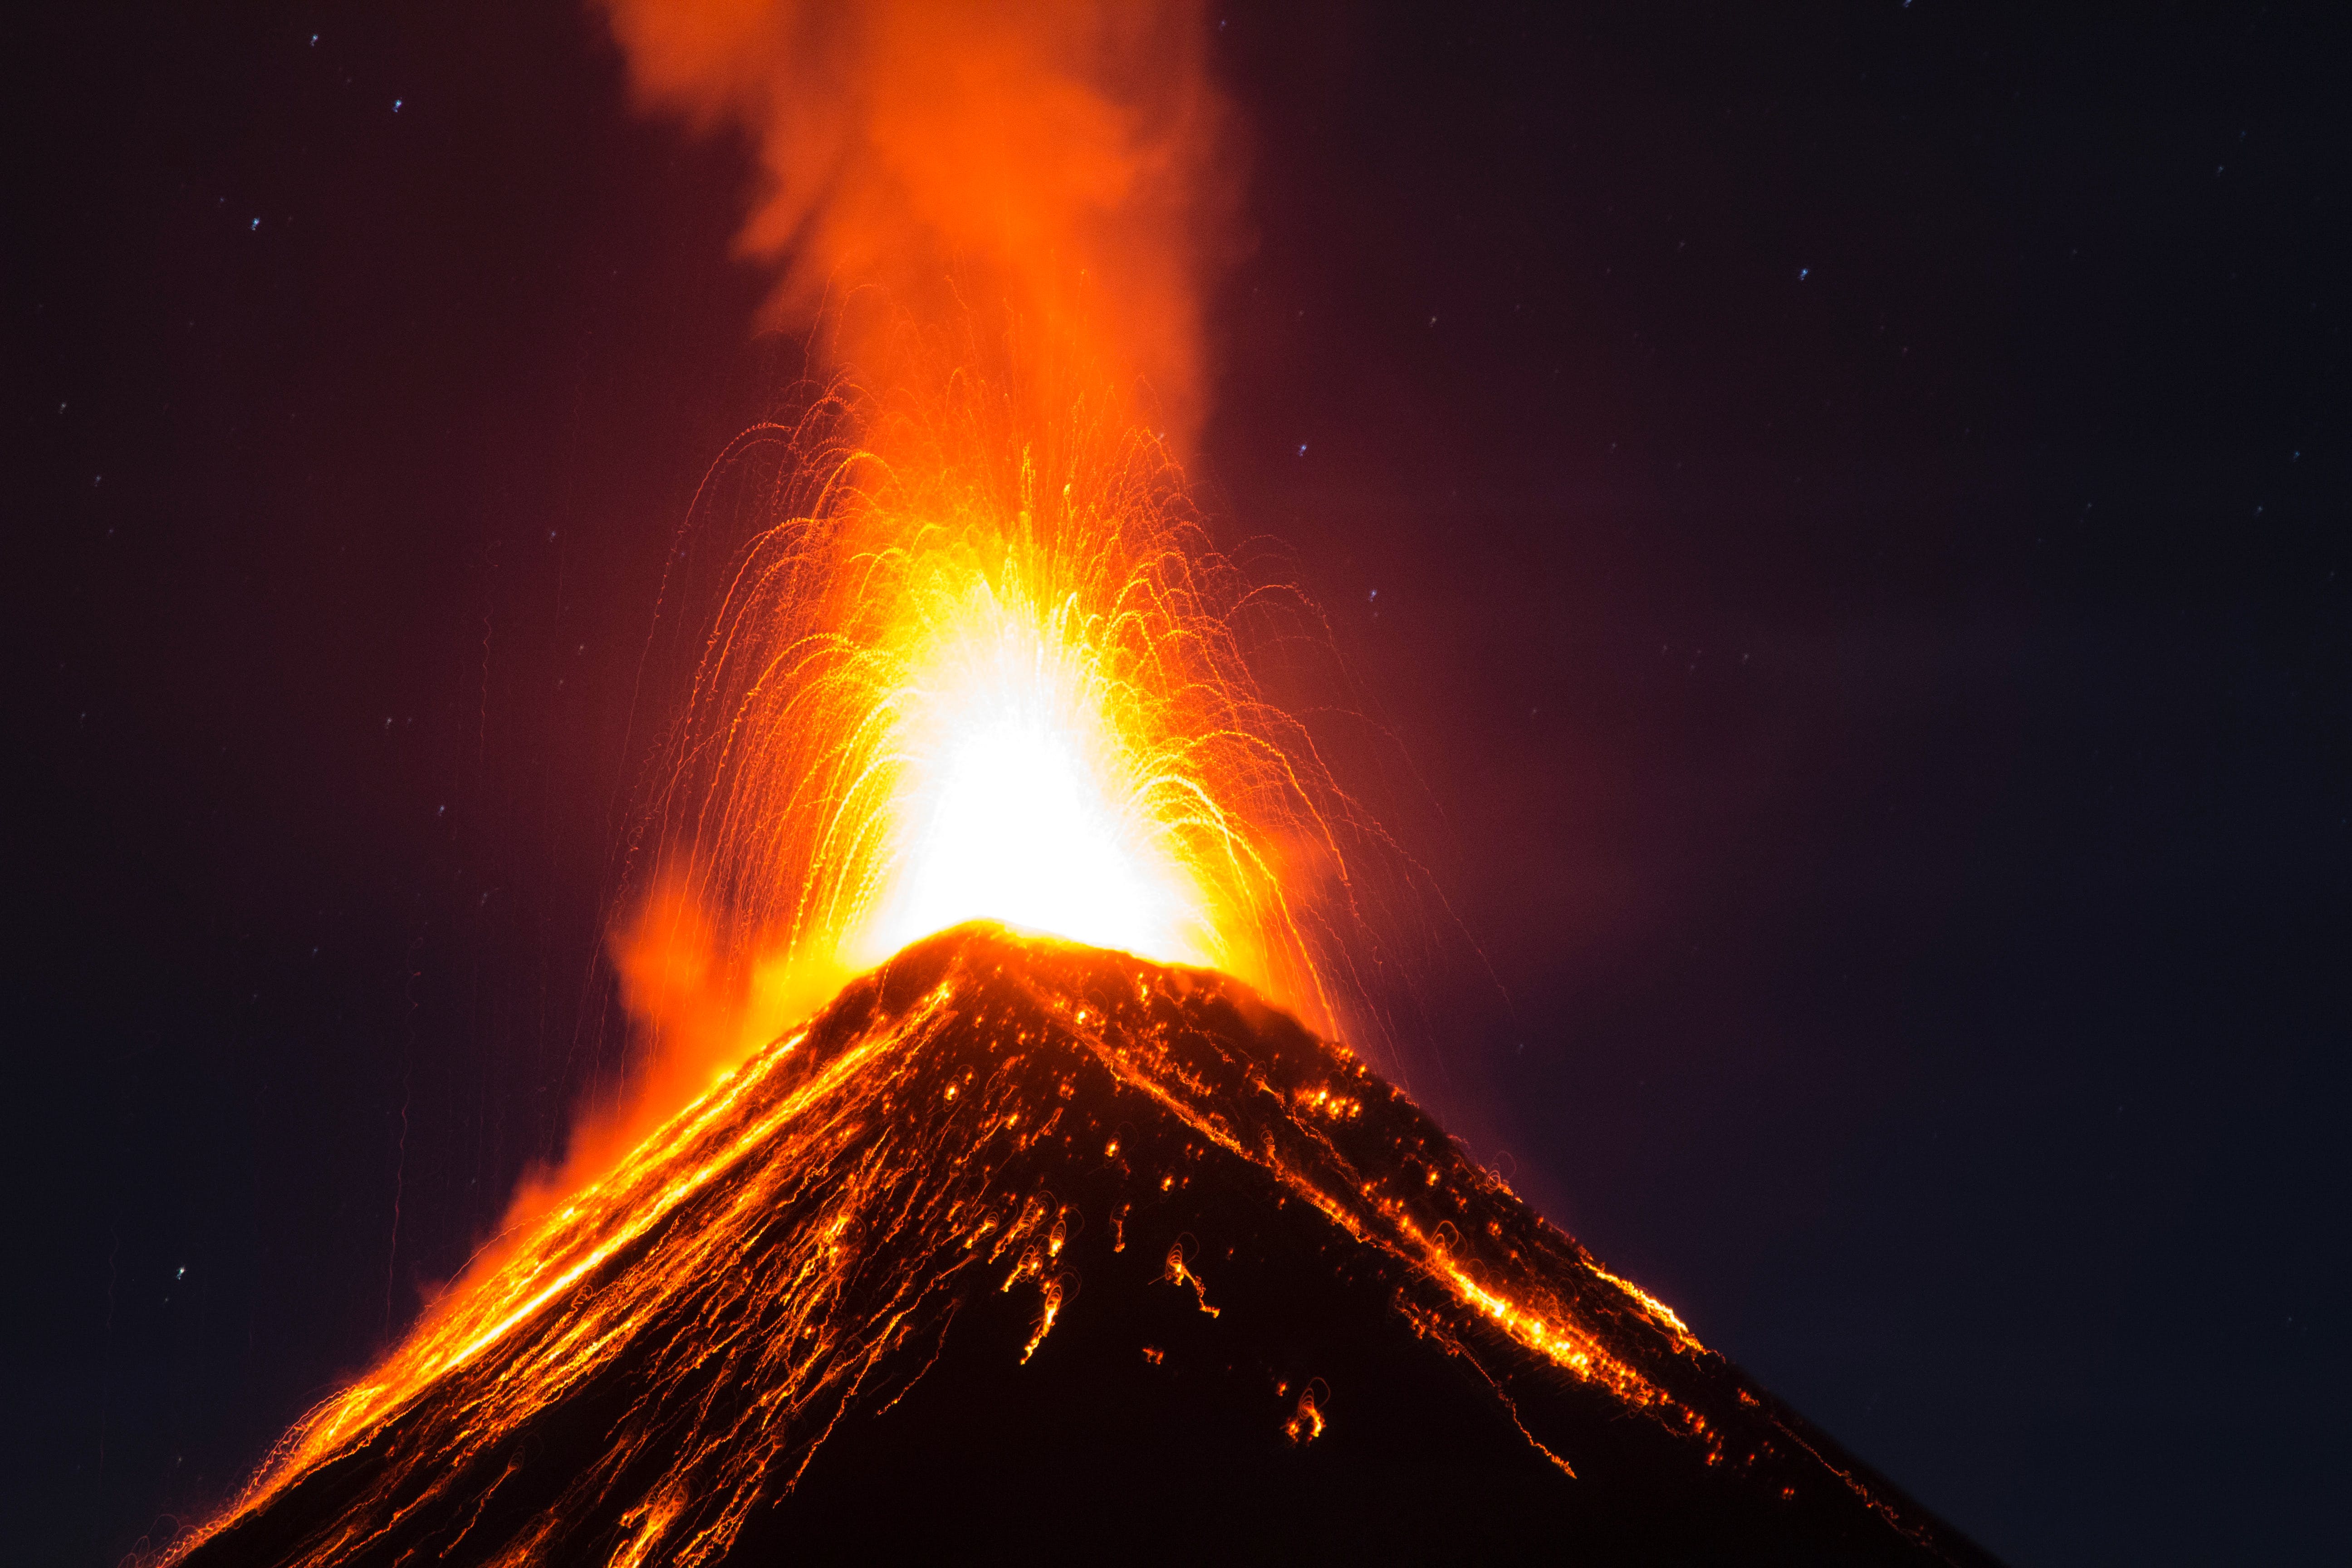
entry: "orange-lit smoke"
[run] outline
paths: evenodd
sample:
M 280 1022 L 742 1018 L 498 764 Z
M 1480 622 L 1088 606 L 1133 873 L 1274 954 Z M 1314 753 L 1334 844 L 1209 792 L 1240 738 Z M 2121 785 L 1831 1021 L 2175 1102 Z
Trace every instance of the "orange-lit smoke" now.
M 614 1165 L 672 1113 L 707 1090 L 728 1068 L 824 1004 L 848 976 L 848 971 L 809 961 L 789 967 L 778 952 L 745 948 L 674 870 L 666 872 L 609 935 L 609 954 L 620 981 L 621 1000 L 639 1037 L 634 1073 L 614 1096 L 583 1108 L 570 1133 L 562 1163 L 527 1171 L 509 1204 L 500 1232 L 507 1238 L 542 1219 L 561 1200 Z M 506 1260 L 509 1247 L 503 1239 L 470 1260 L 466 1279 L 477 1280 Z
M 943 359 L 924 334 L 974 315 L 1017 341 L 996 344 L 1022 362 L 1042 357 L 1099 383 L 1127 414 L 1187 446 L 1205 405 L 1202 290 L 1207 271 L 1225 250 L 1239 185 L 1231 113 L 1206 68 L 1210 35 L 1198 5 L 1181 0 L 1034 0 L 1021 5 L 906 0 L 605 0 L 639 100 L 703 130 L 739 130 L 753 146 L 763 180 L 738 243 L 745 253 L 782 267 L 772 309 L 782 325 L 828 327 L 837 364 L 869 387 L 927 388 L 962 363 Z
M 860 1075 L 887 1045 L 908 1071 L 923 1058 L 879 1036 L 728 1137 L 734 1154 L 688 1152 L 794 1049 L 790 1030 L 857 971 L 941 927 L 989 916 L 1093 944 L 1229 971 L 1328 1032 L 1335 970 L 1356 963 L 1353 875 L 1341 848 L 1366 831 L 1318 765 L 1305 729 L 1263 698 L 1244 654 L 1261 636 L 1318 632 L 1309 605 L 1255 586 L 1211 548 L 1179 460 L 1204 410 L 1202 291 L 1234 205 L 1231 116 L 1207 74 L 1208 27 L 1190 3 L 1046 0 L 1018 5 L 940 0 L 603 0 L 645 105 L 751 139 L 763 178 L 740 245 L 780 268 L 773 320 L 812 335 L 826 380 L 793 419 L 746 430 L 712 468 L 669 563 L 684 577 L 723 557 L 715 579 L 664 582 L 664 626 L 692 626 L 698 646 L 630 846 L 638 883 L 611 931 L 611 954 L 640 1047 L 632 1082 L 575 1131 L 564 1166 L 527 1182 L 502 1237 L 379 1368 L 296 1428 L 248 1497 L 249 1504 L 533 1319 L 771 1135 L 835 1147 L 793 1118 L 848 1085 L 867 1123 L 894 1121 L 888 1078 Z M 740 1252 L 733 1229 L 712 1223 L 689 1271 L 628 1286 L 667 1294 Z M 585 1367 L 651 1321 L 637 1296 L 575 1343 Z M 780 1303 L 803 1315 L 826 1310 L 822 1285 Z M 558 1249 L 610 1218 L 620 1226 L 559 1261 Z M 1036 1334 L 1051 1330 L 1061 1286 L 1048 1281 Z M 559 1384 L 499 1384 L 528 1405 Z
M 716 464 L 690 526 L 738 536 L 641 840 L 659 883 L 616 931 L 613 952 L 643 1049 L 628 1108 L 583 1131 L 560 1186 L 585 1177 L 740 1057 L 908 941 L 979 917 L 1240 974 L 1327 1028 L 1334 1020 L 1300 894 L 1346 883 L 1332 824 L 1347 815 L 1297 726 L 1257 697 L 1237 622 L 1269 605 L 1208 548 L 1178 459 L 1204 409 L 1203 289 L 1236 207 L 1234 117 L 1207 71 L 1211 32 L 1196 5 L 1150 0 L 1048 0 L 1020 5 L 894 0 L 604 0 L 643 106 L 750 140 L 762 177 L 739 244 L 781 269 L 772 318 L 812 335 L 829 388 L 793 425 L 752 428 Z

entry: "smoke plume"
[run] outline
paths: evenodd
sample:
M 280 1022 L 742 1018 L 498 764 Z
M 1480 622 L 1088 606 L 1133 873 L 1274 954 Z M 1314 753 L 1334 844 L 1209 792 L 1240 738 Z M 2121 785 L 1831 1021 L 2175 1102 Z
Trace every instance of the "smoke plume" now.
M 1232 114 L 1207 71 L 1209 33 L 1197 6 L 1181 0 L 1044 0 L 1021 5 L 911 0 L 604 0 L 642 105 L 679 116 L 699 131 L 738 130 L 755 150 L 761 180 L 738 242 L 743 252 L 780 268 L 772 319 L 794 330 L 817 327 L 838 368 L 871 387 L 920 389 L 978 356 L 1003 354 L 1029 378 L 1083 382 L 1184 446 L 1205 403 L 1202 289 L 1230 233 L 1236 190 Z

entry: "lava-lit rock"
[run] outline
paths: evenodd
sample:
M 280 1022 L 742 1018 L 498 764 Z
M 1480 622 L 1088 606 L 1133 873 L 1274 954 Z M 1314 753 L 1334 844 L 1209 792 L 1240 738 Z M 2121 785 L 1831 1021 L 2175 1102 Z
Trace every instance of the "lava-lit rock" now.
M 382 1369 L 299 1427 L 249 1495 L 196 1543 L 188 1563 L 756 1562 L 937 1554 L 1226 1560 L 1297 1552 L 1432 1561 L 1528 1548 L 1573 1562 L 1984 1563 L 1984 1554 L 1838 1449 L 1462 1156 L 1433 1122 L 1360 1064 L 1222 976 L 973 925 L 918 943 L 736 1072 L 482 1279 L 444 1301 Z

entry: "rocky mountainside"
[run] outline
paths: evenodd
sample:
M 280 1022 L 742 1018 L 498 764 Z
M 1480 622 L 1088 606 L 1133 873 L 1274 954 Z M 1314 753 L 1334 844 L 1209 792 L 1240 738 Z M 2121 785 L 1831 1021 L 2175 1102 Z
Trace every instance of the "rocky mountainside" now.
M 1528 1552 L 1575 1563 L 1982 1563 L 1990 1560 L 1694 1339 L 1675 1316 L 1539 1218 L 1397 1090 L 1228 978 L 974 924 L 915 944 L 745 1065 L 429 1315 L 384 1364 L 292 1432 L 246 1497 L 184 1549 L 187 1563 L 736 1563 L 921 1555 L 1229 1560 L 1304 1553 L 1426 1561 Z

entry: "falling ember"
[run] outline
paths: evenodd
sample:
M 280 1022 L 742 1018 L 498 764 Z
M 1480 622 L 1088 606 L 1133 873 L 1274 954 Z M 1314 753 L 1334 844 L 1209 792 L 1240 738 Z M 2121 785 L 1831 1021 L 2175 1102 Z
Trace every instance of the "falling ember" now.
M 1247 625 L 1270 601 L 1209 546 L 1179 459 L 1202 407 L 1198 295 L 1221 213 L 1222 101 L 1208 83 L 1197 7 L 1050 0 L 1033 7 L 605 0 L 644 100 L 750 136 L 767 180 L 741 243 L 783 265 L 775 318 L 812 331 L 831 376 L 796 421 L 746 431 L 714 467 L 688 531 L 728 535 L 707 626 L 641 827 L 645 878 L 613 941 L 625 1000 L 663 1063 L 635 1107 L 515 1208 L 507 1234 L 379 1365 L 299 1422 L 231 1508 L 172 1549 L 194 1562 L 706 1562 L 803 1549 L 786 1505 L 850 1415 L 892 1411 L 968 1363 L 950 1331 L 1017 1313 L 1003 1363 L 1041 1380 L 1085 1358 L 1089 1312 L 1123 1311 L 1152 1336 L 1117 1340 L 1135 1398 L 1302 1342 L 1349 1392 L 1349 1418 L 1328 1436 L 1321 1379 L 1249 1419 L 1265 1443 L 1331 1458 L 1373 1423 L 1360 1381 L 1320 1360 L 1338 1324 L 1371 1362 L 1459 1361 L 1479 1382 L 1472 1423 L 1535 1509 L 1554 1506 L 1567 1447 L 1642 1421 L 1644 1486 L 1689 1472 L 1785 1484 L 1834 1538 L 1926 1549 L 1940 1529 L 1745 1383 L 1673 1316 L 1524 1207 L 1335 1037 L 1348 1011 L 1337 974 L 1360 960 L 1351 845 L 1374 839 L 1244 658 Z
M 1190 1290 L 1200 1311 L 1213 1318 L 1218 1315 L 1218 1309 L 1209 1302 L 1204 1283 L 1188 1267 L 1185 1260 L 1185 1247 L 1189 1237 L 1180 1237 L 1168 1249 L 1162 1276 L 1166 1282 Z M 1169 1184 L 1163 1182 L 1163 1191 Z
M 1200 895 L 1180 857 L 1164 843 L 1141 771 L 1110 718 L 1103 679 L 1084 648 L 1032 604 L 1006 603 L 985 583 L 974 583 L 948 610 L 953 624 L 931 633 L 906 689 L 905 757 L 889 848 L 898 883 L 884 894 L 869 944 L 886 953 L 918 937 L 979 916 L 1160 958 L 1206 962 L 1212 956 Z
M 1337 921 L 1293 896 L 1293 885 L 1342 886 L 1356 814 L 1316 768 L 1302 731 L 1256 693 L 1236 622 L 1251 591 L 1206 544 L 1166 448 L 1146 433 L 1088 423 L 1083 408 L 1033 443 L 1008 401 L 972 383 L 948 407 L 869 396 L 832 399 L 792 432 L 758 432 L 721 463 L 716 490 L 763 479 L 781 462 L 803 503 L 759 531 L 733 562 L 657 805 L 663 891 L 693 910 L 723 958 L 710 972 L 773 976 L 763 1015 L 723 1031 L 730 1041 L 771 1034 L 906 942 L 972 918 L 1242 974 L 1313 1018 L 1337 1013 L 1323 959 Z
M 1311 1382 L 1300 1393 L 1284 1429 L 1286 1436 L 1295 1445 L 1304 1446 L 1320 1436 L 1325 1429 L 1326 1420 L 1315 1393 L 1318 1384 Z
M 1264 699 L 1243 653 L 1251 628 L 1286 636 L 1312 610 L 1242 576 L 1208 545 L 1180 460 L 1204 405 L 1200 302 L 1234 208 L 1231 114 L 1206 71 L 1207 26 L 1196 5 L 1055 0 L 1023 7 L 605 1 L 642 102 L 700 126 L 746 134 L 765 174 L 740 244 L 782 268 L 772 319 L 806 331 L 831 376 L 803 416 L 746 432 L 715 467 L 695 513 L 694 534 L 741 536 L 713 590 L 719 604 L 650 815 L 652 892 L 693 909 L 726 994 L 697 1010 L 701 1034 L 648 1026 L 661 1055 L 721 1060 L 773 1034 L 905 942 L 971 918 L 1239 973 L 1326 1027 L 1339 1022 L 1335 936 L 1356 931 L 1349 847 L 1377 837 L 1319 767 L 1302 728 Z
M 194 1563 L 444 1561 L 762 1561 L 806 1546 L 810 1523 L 865 1494 L 815 1485 L 827 1452 L 895 1423 L 947 1421 L 948 1468 L 1022 1457 L 968 1453 L 965 1401 L 1012 1373 L 1050 1428 L 1078 1406 L 1137 1403 L 1083 1486 L 1047 1450 L 989 1506 L 1018 1513 L 1035 1494 L 1135 1496 L 1155 1478 L 1120 1457 L 1167 1452 L 1164 1423 L 1214 1423 L 1218 1381 L 1265 1445 L 1336 1460 L 1381 1426 L 1381 1407 L 1418 1379 L 1451 1436 L 1406 1426 L 1392 1456 L 1444 1484 L 1433 1442 L 1465 1444 L 1476 1510 L 1512 1509 L 1523 1528 L 1613 1519 L 1654 1545 L 1694 1531 L 1711 1549 L 1661 1552 L 1669 1560 L 1721 1560 L 1732 1541 L 1776 1560 L 1971 1563 L 1982 1560 L 1528 1210 L 1399 1092 L 1224 976 L 973 925 L 919 942 L 763 1051 L 537 1226 L 489 1276 L 443 1299 L 386 1363 L 301 1423 L 238 1503 L 183 1546 Z M 1308 1108 L 1335 1083 L 1363 1109 L 1337 1124 Z M 1247 1371 L 1305 1354 L 1317 1372 L 1297 1385 Z M 1350 1389 L 1349 1421 L 1334 1428 L 1325 1411 L 1332 1385 Z M 1271 1462 L 1244 1445 L 1231 1455 L 1235 1480 Z M 1214 1247 L 1214 1304 L 1196 1264 Z M 984 1411 L 992 1434 L 1018 1412 Z
M 864 968 L 916 938 L 978 916 L 1162 959 L 1237 965 L 1258 973 L 1297 949 L 1263 832 L 1238 807 L 1312 824 L 1312 799 L 1296 790 L 1276 714 L 1250 698 L 1246 671 L 1186 542 L 1165 521 L 1166 497 L 1114 481 L 1081 502 L 1074 476 L 1043 506 L 1025 452 L 1005 476 L 972 475 L 956 495 L 929 500 L 882 488 L 841 491 L 840 513 L 762 537 L 745 572 L 759 586 L 737 600 L 704 668 L 705 723 L 728 734 L 708 787 L 723 805 L 706 858 L 720 865 L 730 901 L 758 907 L 762 888 L 791 898 L 764 910 L 786 947 Z M 853 474 L 879 461 L 851 452 L 839 460 Z
M 1313 829 L 1321 806 L 1278 717 L 1256 701 L 1224 615 L 1237 600 L 1190 527 L 1168 429 L 1181 442 L 1202 406 L 1199 294 L 1230 195 L 1217 156 L 1229 116 L 1205 72 L 1205 29 L 1196 5 L 1066 0 L 1013 9 L 908 3 L 725 5 L 610 0 L 611 16 L 643 100 L 700 124 L 733 123 L 750 135 L 766 176 L 741 244 L 784 264 L 777 319 L 813 327 L 854 393 L 796 430 L 791 461 L 806 511 L 767 526 L 743 559 L 698 685 L 680 784 L 698 819 L 666 825 L 741 943 L 833 983 L 927 933 L 977 916 L 1157 957 L 1234 965 L 1287 994 L 1315 986 L 1271 868 L 1269 830 Z

